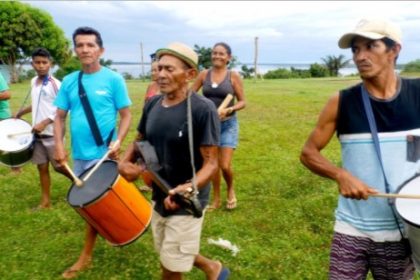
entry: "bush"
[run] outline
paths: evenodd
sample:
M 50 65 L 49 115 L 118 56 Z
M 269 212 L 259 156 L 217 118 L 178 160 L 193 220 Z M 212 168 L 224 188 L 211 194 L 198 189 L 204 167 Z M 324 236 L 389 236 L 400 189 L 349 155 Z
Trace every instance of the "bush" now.
M 309 70 L 311 77 L 326 77 L 330 74 L 329 73 L 328 69 L 324 66 L 317 63 L 309 65 L 311 66 Z
M 68 74 L 81 69 L 81 65 L 79 60 L 77 57 L 73 56 L 63 65 L 54 73 L 54 75 L 57 79 L 62 80 Z
M 405 72 L 420 72 L 420 59 L 416 59 L 418 60 L 412 61 L 408 63 L 404 66 L 402 71 Z
M 291 70 L 290 70 L 283 68 L 279 68 L 275 70 L 271 70 L 266 73 L 263 77 L 266 79 L 280 79 L 301 78 L 308 78 L 312 77 L 309 70 L 297 69 L 291 66 Z

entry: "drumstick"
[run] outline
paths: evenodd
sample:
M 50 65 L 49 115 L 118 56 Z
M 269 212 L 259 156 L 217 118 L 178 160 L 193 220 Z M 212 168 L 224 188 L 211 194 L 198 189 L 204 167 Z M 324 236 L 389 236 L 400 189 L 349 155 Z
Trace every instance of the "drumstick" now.
M 20 135 L 30 134 L 33 132 L 29 131 L 23 131 L 21 132 L 13 133 L 8 135 L 8 138 L 12 138 Z
M 108 157 L 110 152 L 119 142 L 118 138 L 114 143 L 112 147 L 108 149 L 108 150 L 104 155 L 95 165 L 86 176 L 82 179 L 84 182 L 88 180 L 90 177 L 99 167 Z
M 385 198 L 399 198 L 416 199 L 420 199 L 420 195 L 410 194 L 403 194 L 385 193 L 377 193 L 375 194 L 368 194 L 371 196 Z
M 74 182 L 77 187 L 82 187 L 83 185 L 83 181 L 78 178 L 74 173 L 72 169 L 69 167 L 67 163 L 64 163 L 64 166 L 66 169 L 70 174 L 73 179 Z
M 227 107 L 230 102 L 233 98 L 233 95 L 229 93 L 225 98 L 218 108 L 217 110 L 218 112 L 219 113 Z

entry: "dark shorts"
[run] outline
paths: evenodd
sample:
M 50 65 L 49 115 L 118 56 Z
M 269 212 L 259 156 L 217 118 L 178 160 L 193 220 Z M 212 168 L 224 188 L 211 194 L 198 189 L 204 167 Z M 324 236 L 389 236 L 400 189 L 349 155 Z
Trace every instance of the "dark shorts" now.
M 414 267 L 410 257 L 411 251 L 406 239 L 395 242 L 374 242 L 368 238 L 351 236 L 335 232 L 331 247 L 330 260 L 329 279 L 340 280 L 353 280 L 366 279 L 367 275 L 370 270 L 374 279 L 387 280 L 399 280 L 412 279 L 414 274 Z

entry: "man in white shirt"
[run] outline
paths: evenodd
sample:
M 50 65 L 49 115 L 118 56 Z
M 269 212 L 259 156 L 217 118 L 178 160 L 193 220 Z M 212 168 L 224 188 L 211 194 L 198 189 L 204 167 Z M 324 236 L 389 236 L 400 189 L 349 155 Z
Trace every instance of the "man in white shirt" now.
M 59 88 L 62 83 L 48 73 L 52 64 L 50 52 L 43 48 L 36 48 L 32 54 L 32 66 L 38 75 L 31 80 L 31 94 L 32 104 L 24 108 L 17 113 L 15 117 L 19 118 L 27 113 L 32 112 L 32 131 L 35 137 L 34 150 L 32 158 L 32 162 L 37 165 L 40 177 L 41 191 L 41 200 L 40 204 L 36 209 L 48 208 L 51 206 L 50 193 L 51 180 L 49 170 L 49 163 L 50 161 L 55 170 L 71 179 L 71 177 L 67 170 L 57 166 L 57 164 L 53 157 L 54 153 L 55 145 L 53 134 L 53 123 L 56 112 L 56 108 L 53 104 Z

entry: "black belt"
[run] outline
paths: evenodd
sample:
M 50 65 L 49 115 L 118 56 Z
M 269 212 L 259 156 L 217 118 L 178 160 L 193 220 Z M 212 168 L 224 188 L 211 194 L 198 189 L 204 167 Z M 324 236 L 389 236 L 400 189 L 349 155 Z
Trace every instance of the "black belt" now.
M 44 135 L 34 134 L 35 138 L 40 139 L 46 139 L 54 137 L 51 135 Z

